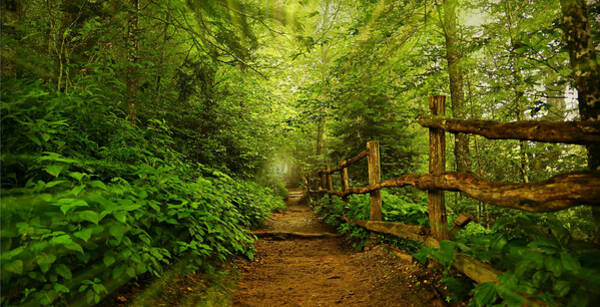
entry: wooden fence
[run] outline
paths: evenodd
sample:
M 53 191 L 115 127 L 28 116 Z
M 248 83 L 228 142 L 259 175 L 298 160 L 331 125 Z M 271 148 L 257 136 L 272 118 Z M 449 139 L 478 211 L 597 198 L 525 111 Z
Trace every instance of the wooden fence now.
M 387 180 L 381 182 L 381 169 L 379 143 L 374 141 L 367 142 L 365 150 L 353 157 L 339 162 L 337 167 L 333 168 L 329 165 L 325 168 L 318 171 L 320 181 L 316 190 L 311 190 L 310 179 L 308 183 L 309 193 L 324 193 L 341 197 L 346 201 L 349 194 L 370 194 L 370 220 L 345 220 L 372 231 L 390 234 L 406 239 L 419 241 L 427 246 L 439 247 L 439 241 L 450 239 L 444 200 L 444 190 L 461 192 L 472 198 L 490 203 L 502 207 L 514 208 L 532 212 L 547 212 L 561 210 L 580 205 L 600 206 L 600 172 L 575 172 L 558 175 L 544 181 L 532 183 L 511 183 L 487 181 L 479 178 L 470 173 L 445 172 L 445 132 L 477 134 L 491 139 L 512 139 L 560 143 L 581 144 L 600 143 L 600 121 L 560 122 L 536 121 L 523 121 L 508 123 L 480 120 L 464 120 L 444 118 L 445 96 L 431 96 L 429 99 L 430 117 L 420 116 L 418 121 L 420 125 L 429 129 L 429 174 L 410 174 Z M 428 210 L 430 229 L 421 226 L 382 221 L 380 189 L 391 187 L 400 187 L 409 185 L 428 192 Z M 496 281 L 499 272 L 490 266 L 464 254 L 456 253 L 452 266 L 478 283 Z M 368 171 L 369 185 L 364 187 L 349 187 L 348 167 L 366 156 L 368 160 Z M 341 191 L 334 190 L 332 175 L 340 171 Z M 463 226 L 468 219 L 461 217 L 455 221 L 455 226 Z

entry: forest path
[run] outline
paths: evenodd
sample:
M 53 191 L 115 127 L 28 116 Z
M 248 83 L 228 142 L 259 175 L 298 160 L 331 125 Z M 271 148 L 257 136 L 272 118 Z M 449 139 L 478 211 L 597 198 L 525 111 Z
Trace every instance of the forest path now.
M 302 196 L 302 190 L 291 189 L 288 201 L 288 208 L 285 212 L 274 214 L 274 219 L 263 229 L 257 232 L 276 233 L 299 233 L 303 236 L 288 236 L 277 234 L 270 236 L 262 236 L 255 244 L 257 251 L 254 261 L 248 261 L 240 264 L 239 283 L 232 306 L 439 306 L 443 304 L 434 290 L 424 285 L 419 287 L 412 285 L 418 273 L 415 265 L 401 263 L 398 259 L 392 259 L 382 247 L 363 252 L 354 251 L 341 237 L 308 237 L 312 234 L 319 235 L 334 233 L 333 229 L 319 220 L 310 207 L 299 203 Z

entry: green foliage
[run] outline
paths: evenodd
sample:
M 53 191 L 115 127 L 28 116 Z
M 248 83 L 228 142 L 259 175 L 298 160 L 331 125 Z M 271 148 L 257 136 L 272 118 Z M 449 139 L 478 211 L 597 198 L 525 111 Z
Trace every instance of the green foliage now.
M 460 279 L 455 277 L 443 277 L 441 280 L 447 287 L 450 292 L 452 297 L 451 296 L 452 301 L 457 302 L 463 301 L 467 298 L 469 293 L 472 288 L 472 282 L 464 278 Z
M 351 223 L 347 223 L 340 220 L 341 216 L 356 220 L 368 220 L 370 215 L 369 206 L 369 195 L 359 194 L 354 194 L 349 196 L 347 204 L 338 197 L 332 197 L 326 196 L 314 205 L 316 212 L 324 216 L 324 221 L 329 224 L 334 225 L 340 233 L 346 234 L 348 239 L 352 241 L 353 247 L 361 250 L 368 235 L 368 231 Z M 382 190 L 383 214 L 384 220 L 400 222 L 408 224 L 413 223 L 428 224 L 426 205 L 417 203 L 424 199 L 418 199 L 416 203 L 409 197 L 405 195 L 388 193 L 388 191 Z M 406 240 L 399 240 L 390 236 L 380 235 L 379 239 L 395 245 L 404 247 L 410 249 L 415 249 L 418 247 L 413 243 Z
M 407 224 L 429 226 L 429 221 L 427 213 L 427 207 L 425 195 L 423 193 L 419 193 L 416 197 L 411 197 L 410 194 L 403 193 L 394 194 L 382 189 L 382 207 L 383 219 L 386 221 L 392 221 Z M 407 192 L 404 188 L 401 192 Z
M 498 298 L 498 293 L 497 293 L 495 284 L 492 281 L 487 283 L 483 283 L 473 290 L 473 295 L 474 293 L 473 300 L 475 306 L 485 306 L 490 305 L 495 302 Z
M 3 82 L 2 93 L 2 215 L 2 304 L 48 305 L 84 298 L 86 303 L 97 303 L 112 289 L 141 274 L 160 275 L 164 265 L 180 257 L 192 257 L 198 265 L 205 266 L 237 254 L 253 257 L 253 237 L 245 227 L 259 226 L 272 210 L 283 207 L 282 199 L 270 190 L 250 181 L 235 179 L 221 172 L 199 164 L 185 163 L 181 154 L 171 149 L 173 142 L 168 126 L 162 121 L 152 121 L 144 128 L 136 128 L 120 117 L 118 110 L 103 102 L 101 94 L 90 91 L 86 92 L 57 93 L 40 83 L 9 81 Z
M 489 306 L 501 299 L 499 306 L 522 306 L 525 295 L 538 298 L 553 304 L 559 303 L 574 306 L 591 306 L 598 298 L 597 290 L 600 286 L 600 281 L 597 277 L 600 272 L 599 252 L 595 246 L 573 239 L 563 225 L 548 221 L 543 224 L 532 223 L 532 214 L 518 214 L 515 219 L 505 219 L 497 222 L 492 230 L 486 230 L 474 223 L 459 233 L 456 243 L 442 240 L 440 249 L 425 247 L 413 256 L 420 261 L 425 261 L 427 256 L 431 256 L 447 267 L 451 263 L 451 247 L 456 247 L 462 252 L 473 256 L 505 272 L 499 276 L 499 284 L 491 283 L 480 284 L 472 291 L 473 295 L 471 302 L 474 306 Z

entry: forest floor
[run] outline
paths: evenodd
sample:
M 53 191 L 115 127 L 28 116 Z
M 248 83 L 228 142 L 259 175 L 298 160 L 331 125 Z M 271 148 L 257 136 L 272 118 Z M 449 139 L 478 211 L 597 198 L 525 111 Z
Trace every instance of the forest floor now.
M 262 229 L 253 230 L 260 238 L 255 242 L 256 254 L 253 260 L 241 259 L 221 266 L 213 273 L 186 272 L 185 261 L 175 264 L 158 280 L 149 275 L 121 289 L 102 302 L 99 306 L 142 307 L 158 306 L 203 307 L 238 306 L 242 307 L 285 306 L 446 306 L 445 300 L 448 293 L 440 282 L 441 275 L 422 265 L 391 255 L 389 246 L 377 245 L 364 251 L 357 251 L 334 230 L 320 220 L 309 206 L 301 203 L 302 191 L 291 189 L 286 211 L 274 214 Z M 456 307 L 465 304 L 451 304 Z
M 422 266 L 403 261 L 390 255 L 384 246 L 376 246 L 368 251 L 360 252 L 355 250 L 341 237 L 335 235 L 335 231 L 321 221 L 309 206 L 300 204 L 301 190 L 291 190 L 287 210 L 282 213 L 276 213 L 266 227 L 257 231 L 261 238 L 255 244 L 258 253 L 253 261 L 243 261 L 238 264 L 241 272 L 237 289 L 232 306 L 445 306 L 443 298 L 433 285 L 435 277 L 430 275 Z M 284 235 L 290 233 L 297 235 Z

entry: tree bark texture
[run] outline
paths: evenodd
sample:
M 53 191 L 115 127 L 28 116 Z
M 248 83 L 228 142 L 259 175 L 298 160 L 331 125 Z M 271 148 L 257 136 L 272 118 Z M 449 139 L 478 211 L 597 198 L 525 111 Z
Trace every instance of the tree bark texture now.
M 557 211 L 584 204 L 600 207 L 600 172 L 577 172 L 558 175 L 544 181 L 529 183 L 517 183 L 495 182 L 481 179 L 471 173 L 463 173 L 449 172 L 441 174 L 410 174 L 383 181 L 377 185 L 357 188 L 350 188 L 347 192 L 321 190 L 312 192 L 327 193 L 341 197 L 352 194 L 365 194 L 380 189 L 390 187 L 399 187 L 410 185 L 422 190 L 430 190 L 439 189 L 462 192 L 472 198 L 494 204 L 501 207 L 513 208 L 531 212 L 546 212 Z
M 454 118 L 462 119 L 466 119 L 466 112 L 464 104 L 463 75 L 461 64 L 461 52 L 458 45 L 458 35 L 456 10 L 457 0 L 444 0 L 443 4 L 444 8 L 444 19 L 443 23 L 444 27 L 446 47 L 446 57 L 448 64 L 448 70 L 450 83 L 451 101 L 451 107 Z M 469 153 L 469 136 L 462 133 L 457 133 L 455 140 L 454 151 L 458 172 L 466 172 L 471 171 L 471 165 Z
M 380 154 L 379 144 L 376 140 L 367 142 L 368 158 L 368 168 L 369 186 L 374 186 L 380 183 L 381 179 Z M 370 192 L 370 220 L 382 220 L 382 210 L 381 208 L 382 204 L 381 191 L 379 190 L 374 190 Z
M 341 187 L 342 191 L 347 191 L 349 188 L 349 181 L 348 170 L 347 168 L 343 168 L 340 173 L 340 175 Z M 343 198 L 343 201 L 348 202 L 348 197 L 346 196 L 341 198 Z
M 353 223 L 357 225 L 372 231 L 394 235 L 401 238 L 422 242 L 425 242 L 429 233 L 429 229 L 425 226 L 413 225 L 409 225 L 392 222 L 381 221 L 361 220 L 354 220 L 343 217 L 341 219 L 349 223 Z
M 588 121 L 555 122 L 549 121 L 522 121 L 506 123 L 486 120 L 460 120 L 448 118 L 436 118 L 420 116 L 418 120 L 419 124 L 424 127 L 442 129 L 449 132 L 454 133 L 462 132 L 475 134 L 483 136 L 489 139 L 515 139 L 545 142 L 579 144 L 600 143 L 600 122 L 588 120 Z
M 327 186 L 328 190 L 334 190 L 333 182 L 330 170 L 330 166 L 328 164 L 327 167 L 327 171 L 326 175 L 327 181 Z
M 444 195 L 444 190 L 430 189 L 428 192 L 428 212 L 432 233 L 435 238 L 439 240 L 445 240 L 450 238 L 447 225 L 447 218 Z M 434 128 L 429 128 L 429 173 L 432 175 L 438 175 L 445 172 L 445 133 L 442 129 Z M 443 116 L 445 112 L 445 96 L 433 96 L 429 97 L 429 110 L 433 116 Z
M 563 23 L 564 39 L 567 44 L 567 48 L 569 52 L 571 66 L 576 88 L 578 93 L 578 104 L 580 115 L 583 120 L 587 120 L 600 121 L 600 69 L 598 66 L 597 57 L 592 39 L 592 35 L 590 27 L 588 14 L 585 0 L 560 0 L 563 17 Z M 588 154 L 588 166 L 590 170 L 600 170 L 600 144 L 590 144 L 587 146 Z M 600 242 L 600 208 L 592 208 L 596 228 L 595 242 Z

